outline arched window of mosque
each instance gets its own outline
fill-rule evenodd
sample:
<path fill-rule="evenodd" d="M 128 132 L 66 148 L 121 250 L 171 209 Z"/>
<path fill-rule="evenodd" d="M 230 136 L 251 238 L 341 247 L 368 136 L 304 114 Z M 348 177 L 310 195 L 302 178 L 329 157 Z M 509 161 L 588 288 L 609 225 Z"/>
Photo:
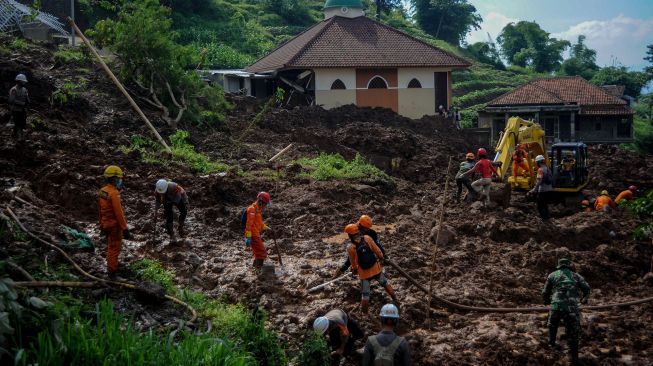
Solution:
<path fill-rule="evenodd" d="M 369 81 L 368 85 L 368 89 L 386 89 L 388 88 L 388 84 L 386 82 L 383 78 L 379 76 L 375 76 Z"/>
<path fill-rule="evenodd" d="M 413 78 L 408 84 L 408 88 L 422 88 L 421 83 L 415 78 Z"/>
<path fill-rule="evenodd" d="M 331 90 L 346 89 L 344 82 L 339 79 L 337 79 L 332 83 L 331 88 Z"/>

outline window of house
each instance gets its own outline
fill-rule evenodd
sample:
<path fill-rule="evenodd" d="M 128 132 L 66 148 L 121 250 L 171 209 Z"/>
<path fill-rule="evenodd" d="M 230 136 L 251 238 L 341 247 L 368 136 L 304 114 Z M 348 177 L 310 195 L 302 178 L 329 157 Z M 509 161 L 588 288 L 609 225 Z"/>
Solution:
<path fill-rule="evenodd" d="M 619 123 L 617 125 L 617 137 L 623 137 L 628 138 L 626 137 L 631 137 L 631 122 L 627 119 L 621 119 Z"/>
<path fill-rule="evenodd" d="M 413 78 L 408 84 L 407 88 L 422 88 L 421 83 L 415 78 Z"/>
<path fill-rule="evenodd" d="M 332 90 L 346 89 L 344 82 L 339 79 L 337 79 L 332 83 L 331 87 L 331 91 Z"/>
<path fill-rule="evenodd" d="M 379 76 L 375 76 L 369 81 L 368 85 L 368 89 L 386 89 L 389 87 L 388 86 L 386 82 L 383 78 Z"/>

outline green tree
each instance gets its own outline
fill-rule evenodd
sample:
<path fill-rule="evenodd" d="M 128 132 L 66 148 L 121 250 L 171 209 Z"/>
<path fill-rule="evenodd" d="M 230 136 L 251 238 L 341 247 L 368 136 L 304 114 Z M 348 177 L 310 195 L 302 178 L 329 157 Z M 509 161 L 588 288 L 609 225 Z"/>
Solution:
<path fill-rule="evenodd" d="M 649 78 L 653 80 L 653 44 L 649 45 L 647 45 L 646 57 L 642 58 L 652 64 L 651 66 L 647 66 L 645 69 L 646 72 L 649 73 Z"/>
<path fill-rule="evenodd" d="M 472 29 L 480 29 L 480 25 L 482 20 L 475 7 L 466 0 L 411 0 L 413 6 L 415 11 L 415 19 L 419 25 L 426 33 L 455 45 L 460 45 L 461 42 Z"/>
<path fill-rule="evenodd" d="M 545 32 L 536 22 L 521 21 L 517 23 L 511 23 L 505 26 L 497 39 L 501 47 L 503 54 L 510 64 L 522 67 L 528 67 L 538 72 L 547 72 L 556 71 L 560 66 L 563 59 L 562 52 L 571 45 L 568 41 L 551 38 L 549 33 Z"/>
<path fill-rule="evenodd" d="M 625 94 L 637 98 L 640 94 L 643 87 L 648 81 L 647 73 L 642 72 L 630 71 L 624 66 L 612 66 L 608 67 L 604 67 L 597 72 L 590 81 L 596 85 L 625 85 Z"/>
<path fill-rule="evenodd" d="M 571 46 L 570 53 L 571 57 L 563 62 L 560 69 L 560 74 L 565 75 L 578 75 L 588 80 L 590 80 L 599 69 L 599 67 L 596 63 L 596 51 L 587 47 L 584 43 L 586 37 L 583 35 L 579 35 L 578 38 L 577 43 Z"/>
<path fill-rule="evenodd" d="M 115 52 L 121 62 L 121 75 L 141 91 L 140 99 L 161 112 L 161 117 L 174 128 L 188 111 L 193 116 L 199 116 L 201 109 L 222 112 L 227 105 L 221 92 L 208 86 L 200 80 L 196 70 L 199 66 L 200 56 L 193 52 L 193 48 L 177 44 L 174 40 L 175 34 L 171 28 L 170 9 L 161 5 L 158 0 L 149 0 L 133 1 L 123 0 L 119 5 L 118 18 L 99 21 L 90 33 L 100 46 L 107 46 Z"/>
<path fill-rule="evenodd" d="M 307 26 L 315 23 L 316 19 L 311 16 L 306 0 L 263 0 L 264 3 L 267 10 L 280 16 L 288 25 L 303 26 Z"/>
<path fill-rule="evenodd" d="M 476 42 L 476 43 L 466 46 L 466 50 L 477 60 L 484 63 L 491 65 L 500 70 L 505 70 L 505 66 L 501 59 L 498 51 L 493 43 L 483 42 Z"/>

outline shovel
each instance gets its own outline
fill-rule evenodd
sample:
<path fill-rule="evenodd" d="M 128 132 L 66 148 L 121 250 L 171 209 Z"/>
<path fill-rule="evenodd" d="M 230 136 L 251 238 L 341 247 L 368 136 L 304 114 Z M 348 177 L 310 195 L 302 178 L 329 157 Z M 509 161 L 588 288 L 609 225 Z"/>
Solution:
<path fill-rule="evenodd" d="M 272 236 L 275 246 L 275 250 L 278 256 L 278 261 L 283 271 L 283 266 L 280 249 L 277 242 L 277 237 L 278 235 L 276 231 L 272 231 Z"/>
<path fill-rule="evenodd" d="M 311 293 L 319 290 L 323 288 L 324 288 L 330 284 L 334 283 L 346 278 L 348 275 L 349 277 L 349 273 L 346 273 L 342 275 L 341 276 L 329 281 L 317 286 L 311 288 L 306 291 L 309 293 Z"/>
<path fill-rule="evenodd" d="M 155 204 L 155 207 L 153 221 L 153 246 L 156 245 L 157 241 L 156 242 L 157 236 L 157 225 L 158 209 L 158 205 Z"/>

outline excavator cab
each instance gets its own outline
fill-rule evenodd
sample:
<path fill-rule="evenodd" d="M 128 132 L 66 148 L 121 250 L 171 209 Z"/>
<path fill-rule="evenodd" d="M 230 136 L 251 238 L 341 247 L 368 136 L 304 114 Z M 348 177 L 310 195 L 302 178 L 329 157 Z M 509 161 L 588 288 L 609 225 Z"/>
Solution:
<path fill-rule="evenodd" d="M 589 179 L 587 159 L 587 147 L 584 143 L 578 142 L 570 142 L 566 143 L 557 143 L 552 146 L 549 156 L 550 166 L 553 174 L 554 182 L 554 191 L 571 193 L 578 192 L 587 185 Z"/>

